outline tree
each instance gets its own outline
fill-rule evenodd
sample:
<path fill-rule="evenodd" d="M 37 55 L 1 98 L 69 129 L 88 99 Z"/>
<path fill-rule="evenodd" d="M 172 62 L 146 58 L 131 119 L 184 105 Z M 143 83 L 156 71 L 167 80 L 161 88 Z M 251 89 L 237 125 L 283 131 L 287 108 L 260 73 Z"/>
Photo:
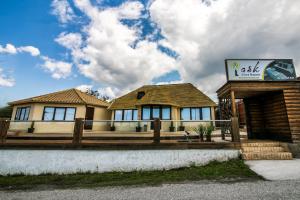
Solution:
<path fill-rule="evenodd" d="M 12 113 L 12 109 L 14 109 L 10 106 L 7 106 L 0 108 L 0 118 L 11 118 Z"/>
<path fill-rule="evenodd" d="M 86 93 L 90 95 L 95 96 L 95 97 L 104 101 L 109 101 L 110 99 L 110 97 L 108 95 L 104 94 L 100 94 L 99 91 L 91 89 L 92 88 L 87 88 Z"/>

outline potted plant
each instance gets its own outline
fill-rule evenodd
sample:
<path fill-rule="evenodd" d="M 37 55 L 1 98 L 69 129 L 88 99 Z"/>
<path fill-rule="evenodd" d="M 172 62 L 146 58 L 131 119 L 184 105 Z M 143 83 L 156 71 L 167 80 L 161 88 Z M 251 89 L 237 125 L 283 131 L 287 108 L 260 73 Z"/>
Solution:
<path fill-rule="evenodd" d="M 28 128 L 28 133 L 33 133 L 35 128 L 34 127 L 34 121 L 32 121 L 31 126 L 32 127 Z"/>
<path fill-rule="evenodd" d="M 211 136 L 214 129 L 214 126 L 210 125 L 205 128 L 206 129 L 205 133 L 206 139 L 207 142 L 211 142 Z"/>
<path fill-rule="evenodd" d="M 201 124 L 196 127 L 194 127 L 194 131 L 199 134 L 199 139 L 202 143 L 204 141 L 205 127 Z"/>
<path fill-rule="evenodd" d="M 171 121 L 171 124 L 169 128 L 170 132 L 175 132 L 175 128 L 173 124 L 173 121 Z"/>
<path fill-rule="evenodd" d="M 138 121 L 138 126 L 136 128 L 136 132 L 141 132 L 142 127 L 140 125 L 140 121 Z"/>
<path fill-rule="evenodd" d="M 179 131 L 184 131 L 185 130 L 185 126 L 183 126 L 182 121 L 180 122 Z"/>

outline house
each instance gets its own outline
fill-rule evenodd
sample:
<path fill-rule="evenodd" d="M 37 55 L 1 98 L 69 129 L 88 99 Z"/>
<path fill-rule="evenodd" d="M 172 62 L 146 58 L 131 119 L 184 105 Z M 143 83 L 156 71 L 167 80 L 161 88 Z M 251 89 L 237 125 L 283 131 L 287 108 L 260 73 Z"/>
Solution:
<path fill-rule="evenodd" d="M 11 120 L 17 123 L 11 123 L 10 130 L 27 130 L 27 128 L 34 128 L 34 133 L 53 133 L 57 132 L 61 133 L 65 133 L 73 132 L 74 120 L 76 118 L 84 118 L 88 120 L 109 120 L 111 117 L 111 112 L 107 108 L 109 103 L 96 98 L 96 97 L 89 95 L 76 89 L 69 89 L 61 91 L 16 101 L 8 103 L 13 107 L 12 117 Z M 92 126 L 92 121 L 85 123 L 85 129 L 101 130 L 105 128 L 103 124 L 95 124 Z M 35 121 L 33 125 L 32 121 Z"/>
<path fill-rule="evenodd" d="M 182 84 L 154 85 L 145 85 L 129 93 L 114 100 L 108 109 L 112 111 L 112 120 L 116 121 L 114 125 L 116 130 L 126 130 L 129 126 L 124 126 L 124 121 L 129 123 L 133 120 L 152 120 L 155 118 L 160 118 L 163 122 L 161 126 L 161 130 L 166 130 L 174 131 L 174 129 L 183 130 L 183 126 L 187 126 L 194 121 L 199 120 L 215 120 L 215 111 L 216 103 L 190 83 L 184 83 Z M 153 128 L 153 124 L 149 122 L 147 123 L 143 122 L 143 124 L 138 125 L 145 131 L 151 130 Z M 178 120 L 183 120 L 186 122 L 178 122 Z"/>

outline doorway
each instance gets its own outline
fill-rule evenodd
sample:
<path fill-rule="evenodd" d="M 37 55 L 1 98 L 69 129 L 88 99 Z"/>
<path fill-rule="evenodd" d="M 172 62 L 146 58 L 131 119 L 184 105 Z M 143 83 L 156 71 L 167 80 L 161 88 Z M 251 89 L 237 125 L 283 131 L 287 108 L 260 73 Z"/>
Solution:
<path fill-rule="evenodd" d="M 93 126 L 94 112 L 94 107 L 86 107 L 86 113 L 85 120 L 86 120 L 84 125 L 84 129 L 88 130 L 92 130 Z"/>

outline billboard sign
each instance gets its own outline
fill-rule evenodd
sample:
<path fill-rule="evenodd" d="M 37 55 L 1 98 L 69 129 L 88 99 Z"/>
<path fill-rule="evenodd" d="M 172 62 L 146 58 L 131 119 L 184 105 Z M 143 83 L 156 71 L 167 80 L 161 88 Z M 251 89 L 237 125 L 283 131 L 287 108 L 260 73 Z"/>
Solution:
<path fill-rule="evenodd" d="M 296 78 L 296 74 L 292 59 L 226 59 L 225 61 L 227 77 L 227 80 L 232 81 L 253 80 L 270 81 L 274 81 L 295 80 Z"/>

